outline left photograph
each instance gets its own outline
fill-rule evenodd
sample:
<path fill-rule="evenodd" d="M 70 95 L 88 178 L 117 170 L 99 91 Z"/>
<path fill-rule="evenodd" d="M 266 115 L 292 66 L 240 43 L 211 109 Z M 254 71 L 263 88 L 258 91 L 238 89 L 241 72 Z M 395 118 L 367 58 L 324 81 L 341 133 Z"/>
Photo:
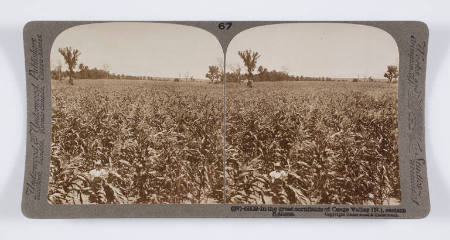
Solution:
<path fill-rule="evenodd" d="M 54 41 L 50 55 L 51 73 L 52 117 L 51 154 L 48 193 L 48 202 L 55 205 L 64 204 L 209 204 L 224 203 L 223 146 L 223 51 L 217 39 L 211 34 L 203 29 L 178 24 L 125 22 L 121 23 L 99 23 L 76 26 L 63 31 Z"/>

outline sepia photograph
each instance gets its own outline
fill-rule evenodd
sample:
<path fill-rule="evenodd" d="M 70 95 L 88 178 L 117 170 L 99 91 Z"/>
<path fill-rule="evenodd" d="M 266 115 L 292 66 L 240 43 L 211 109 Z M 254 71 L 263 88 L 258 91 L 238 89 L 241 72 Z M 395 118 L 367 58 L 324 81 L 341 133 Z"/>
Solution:
<path fill-rule="evenodd" d="M 52 204 L 304 204 L 399 205 L 401 200 L 398 152 L 398 76 L 399 54 L 396 42 L 388 33 L 375 27 L 343 23 L 289 23 L 260 26 L 242 31 L 232 39 L 227 50 L 225 63 L 221 46 L 213 35 L 199 28 L 168 23 L 124 23 L 118 22 L 80 25 L 63 31 L 55 40 L 51 52 L 52 133 L 48 201 Z"/>
<path fill-rule="evenodd" d="M 48 198 L 49 204 L 208 204 L 223 203 L 223 58 L 223 50 L 215 36 L 199 28 L 175 24 L 153 23 L 114 22 L 88 24 L 72 27 L 60 33 L 53 43 L 50 57 L 51 73 L 52 126 L 51 139 L 51 153 Z"/>
<path fill-rule="evenodd" d="M 399 205 L 401 200 L 398 149 L 398 101 L 399 51 L 395 40 L 386 32 L 375 27 L 343 23 L 286 23 L 255 27 L 241 32 L 232 39 L 226 51 L 226 151 L 226 202 L 237 204 L 347 204 L 370 205 Z"/>

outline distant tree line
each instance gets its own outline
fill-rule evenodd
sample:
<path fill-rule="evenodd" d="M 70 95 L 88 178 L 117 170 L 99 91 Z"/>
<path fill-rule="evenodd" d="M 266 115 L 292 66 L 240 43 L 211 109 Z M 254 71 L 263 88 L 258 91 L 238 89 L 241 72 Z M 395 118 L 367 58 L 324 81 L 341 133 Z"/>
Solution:
<path fill-rule="evenodd" d="M 101 69 L 95 68 L 89 69 L 89 67 L 83 64 L 84 70 L 74 71 L 71 78 L 80 79 L 116 79 L 139 80 L 160 80 L 160 78 L 147 76 L 138 76 L 112 73 L 108 71 Z M 51 71 L 51 75 L 52 79 L 59 80 L 63 79 L 70 78 L 70 70 L 62 71 L 60 67 L 56 67 Z"/>
<path fill-rule="evenodd" d="M 247 49 L 249 50 L 238 51 L 238 55 L 247 69 L 247 73 L 243 74 L 241 72 L 242 70 L 240 66 L 233 68 L 231 72 L 227 72 L 225 75 L 228 82 L 239 82 L 243 79 L 257 82 L 264 81 L 345 81 L 342 79 L 335 79 L 328 77 L 315 77 L 299 76 L 289 75 L 287 71 L 278 71 L 274 70 L 270 71 L 266 68 L 262 66 L 258 66 L 256 75 L 254 72 L 256 68 L 258 60 L 261 56 L 258 52 Z M 384 76 L 389 82 L 396 82 L 399 76 L 398 67 L 394 65 L 389 65 Z M 216 66 L 209 66 L 209 71 L 205 76 L 212 81 L 223 80 L 223 76 L 218 76 L 219 72 Z M 371 75 L 365 80 L 369 82 L 374 82 L 375 80 Z M 362 81 L 359 78 L 354 78 L 350 81 L 355 82 Z"/>
<path fill-rule="evenodd" d="M 328 77 L 312 77 L 298 76 L 290 75 L 286 72 L 273 70 L 269 72 L 266 68 L 264 72 L 259 72 L 251 76 L 248 74 L 239 74 L 235 72 L 227 72 L 226 75 L 227 82 L 238 82 L 245 79 L 250 79 L 256 82 L 267 81 L 333 81 L 333 79 Z"/>
<path fill-rule="evenodd" d="M 109 66 L 105 64 L 102 69 L 92 68 L 82 63 L 78 64 L 79 57 L 81 53 L 78 49 L 74 49 L 71 47 L 66 47 L 64 48 L 59 48 L 58 51 L 64 58 L 64 60 L 67 66 L 67 70 L 63 71 L 62 69 L 62 65 L 58 64 L 55 68 L 51 70 L 51 78 L 56 80 L 60 80 L 68 78 L 71 85 L 73 85 L 73 79 L 116 79 L 139 80 L 171 80 L 171 78 L 165 78 L 145 76 L 140 76 L 120 74 L 111 73 L 109 70 Z M 194 82 L 194 78 L 192 76 L 186 77 L 186 81 L 188 79 Z M 175 81 L 179 80 L 177 77 Z"/>
<path fill-rule="evenodd" d="M 232 69 L 232 71 L 223 74 L 220 68 L 220 66 L 212 65 L 209 66 L 209 70 L 204 77 L 208 78 L 212 82 L 219 82 L 223 81 L 225 75 L 228 82 L 239 82 L 243 80 L 248 80 L 257 82 L 266 81 L 331 81 L 334 79 L 327 77 L 309 77 L 289 75 L 288 72 L 284 71 L 269 70 L 261 65 L 256 69 L 258 60 L 261 56 L 258 52 L 247 49 L 248 50 L 238 51 L 238 54 L 246 68 L 247 72 L 241 74 L 242 70 L 240 66 Z M 257 73 L 253 72 L 257 69 Z"/>
<path fill-rule="evenodd" d="M 278 71 L 274 70 L 270 71 L 261 65 L 256 68 L 258 60 L 261 56 L 259 53 L 250 49 L 238 51 L 238 55 L 242 60 L 247 69 L 247 73 L 242 74 L 240 65 L 232 71 L 227 73 L 223 73 L 223 66 L 221 62 L 217 65 L 210 65 L 205 77 L 214 83 L 223 82 L 225 75 L 228 82 L 239 82 L 242 80 L 247 80 L 251 82 L 272 81 L 330 81 L 337 80 L 327 77 L 309 77 L 289 75 L 287 71 Z M 110 73 L 108 65 L 104 65 L 102 69 L 92 68 L 82 63 L 78 64 L 78 59 L 81 53 L 78 49 L 72 49 L 70 46 L 65 48 L 59 48 L 58 52 L 63 56 L 68 69 L 63 72 L 61 64 L 55 67 L 51 72 L 51 78 L 61 80 L 64 78 L 69 78 L 69 83 L 73 86 L 73 78 L 82 79 L 119 79 L 142 80 L 169 80 L 169 78 L 158 78 L 147 76 L 138 76 Z M 388 65 L 384 77 L 390 82 L 396 82 L 399 76 L 398 67 L 394 65 Z M 194 81 L 194 78 L 188 74 L 184 80 Z M 369 76 L 368 81 L 373 82 L 373 78 Z M 353 82 L 357 82 L 360 80 L 354 77 Z M 175 78 L 174 81 L 179 82 L 181 78 Z M 77 66 L 79 71 L 75 71 Z M 257 74 L 253 73 L 257 69 Z"/>

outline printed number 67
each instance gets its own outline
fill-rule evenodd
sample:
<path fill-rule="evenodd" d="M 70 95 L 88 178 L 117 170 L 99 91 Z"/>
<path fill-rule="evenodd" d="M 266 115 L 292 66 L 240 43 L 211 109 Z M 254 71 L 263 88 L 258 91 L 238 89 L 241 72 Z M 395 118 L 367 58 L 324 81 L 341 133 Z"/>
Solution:
<path fill-rule="evenodd" d="M 221 22 L 223 23 L 219 23 L 218 28 L 221 30 L 227 30 L 231 28 L 232 24 L 231 22 Z"/>

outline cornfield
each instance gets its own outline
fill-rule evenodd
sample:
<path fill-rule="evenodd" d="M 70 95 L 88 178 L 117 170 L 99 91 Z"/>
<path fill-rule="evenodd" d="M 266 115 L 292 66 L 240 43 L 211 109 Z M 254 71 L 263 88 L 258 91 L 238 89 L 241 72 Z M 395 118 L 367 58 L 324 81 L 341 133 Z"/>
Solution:
<path fill-rule="evenodd" d="M 75 86 L 67 86 L 54 81 L 52 85 L 52 148 L 48 199 L 51 204 L 75 204 L 136 203 L 140 204 L 157 203 L 212 203 L 223 200 L 223 148 L 222 121 L 223 117 L 222 88 L 217 85 L 186 83 L 106 80 L 81 80 L 75 82 Z"/>
<path fill-rule="evenodd" d="M 194 82 L 170 82 L 119 80 L 76 80 L 73 87 L 52 80 L 52 144 L 48 199 L 51 204 L 98 204 L 207 203 L 306 204 L 395 204 L 400 201 L 400 191 L 397 140 L 397 85 L 384 83 L 314 82 L 257 82 L 252 89 L 235 83 L 227 84 L 226 99 L 226 135 L 223 134 L 223 85 Z M 278 163 L 287 177 L 281 181 L 273 181 L 274 163 Z M 227 163 L 223 167 L 224 156 Z"/>
<path fill-rule="evenodd" d="M 400 199 L 400 190 L 397 141 L 397 85 L 384 83 L 318 82 L 264 82 L 255 84 L 255 89 L 244 88 L 231 84 L 227 84 L 226 141 L 226 184 L 227 202 L 233 203 L 278 204 L 397 204 Z M 280 183 L 271 181 L 269 174 L 274 170 L 273 162 L 278 162 L 288 177 Z"/>

